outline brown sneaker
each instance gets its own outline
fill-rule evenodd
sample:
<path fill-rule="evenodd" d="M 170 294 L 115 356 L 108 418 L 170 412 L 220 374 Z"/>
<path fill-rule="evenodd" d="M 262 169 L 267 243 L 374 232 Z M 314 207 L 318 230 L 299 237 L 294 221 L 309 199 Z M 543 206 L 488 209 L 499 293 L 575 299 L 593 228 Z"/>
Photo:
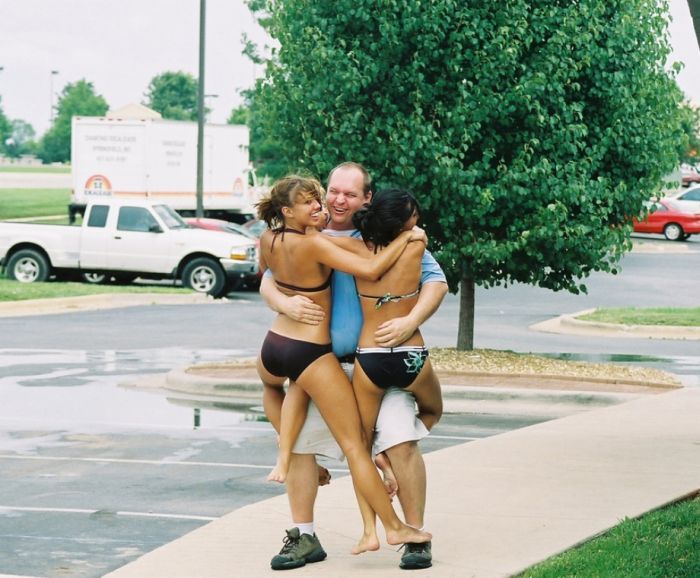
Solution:
<path fill-rule="evenodd" d="M 297 568 L 303 566 L 307 563 L 312 563 L 324 560 L 327 556 L 316 535 L 300 534 L 299 529 L 295 527 L 290 530 L 286 530 L 286 536 L 284 539 L 284 545 L 279 554 L 273 557 L 271 561 L 271 568 L 274 570 L 284 570 Z"/>

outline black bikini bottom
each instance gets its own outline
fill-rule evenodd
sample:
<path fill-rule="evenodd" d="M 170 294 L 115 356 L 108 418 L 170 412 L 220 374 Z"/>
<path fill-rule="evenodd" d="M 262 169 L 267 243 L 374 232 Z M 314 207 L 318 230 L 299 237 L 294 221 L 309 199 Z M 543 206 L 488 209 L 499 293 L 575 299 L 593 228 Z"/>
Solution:
<path fill-rule="evenodd" d="M 384 389 L 392 387 L 406 388 L 412 384 L 420 372 L 429 354 L 427 348 L 423 346 L 401 346 L 392 348 L 358 348 L 356 352 L 356 359 L 369 379 L 378 387 Z"/>
<path fill-rule="evenodd" d="M 287 377 L 291 380 L 296 381 L 303 371 L 317 359 L 326 354 L 332 352 L 331 344 L 318 344 L 290 338 L 269 331 L 263 343 L 261 351 L 261 360 L 263 365 L 271 374 L 281 377 Z"/>

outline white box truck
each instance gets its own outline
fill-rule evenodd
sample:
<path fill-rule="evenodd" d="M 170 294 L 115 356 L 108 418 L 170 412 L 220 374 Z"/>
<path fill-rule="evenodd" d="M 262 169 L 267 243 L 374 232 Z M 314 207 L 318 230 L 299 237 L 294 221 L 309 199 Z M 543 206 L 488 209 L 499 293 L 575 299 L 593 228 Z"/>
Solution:
<path fill-rule="evenodd" d="M 72 121 L 72 177 L 73 189 L 69 211 L 72 223 L 77 213 L 83 215 L 88 201 L 110 197 L 126 199 L 141 199 L 169 205 L 183 216 L 194 216 L 196 208 L 197 152 L 197 123 L 157 119 L 135 119 L 100 117 L 74 117 Z M 256 177 L 249 161 L 249 131 L 246 126 L 207 124 L 204 133 L 203 186 L 203 205 L 205 216 L 242 222 L 254 211 L 253 205 L 259 194 Z"/>

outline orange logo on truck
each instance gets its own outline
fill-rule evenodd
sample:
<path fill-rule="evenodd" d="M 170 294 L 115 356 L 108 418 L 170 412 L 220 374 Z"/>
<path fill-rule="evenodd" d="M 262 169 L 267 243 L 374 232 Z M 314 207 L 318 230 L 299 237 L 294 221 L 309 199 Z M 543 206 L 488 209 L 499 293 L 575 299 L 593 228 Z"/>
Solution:
<path fill-rule="evenodd" d="M 89 177 L 86 182 L 84 188 L 84 195 L 103 196 L 111 196 L 112 192 L 112 184 L 106 176 L 97 174 Z"/>

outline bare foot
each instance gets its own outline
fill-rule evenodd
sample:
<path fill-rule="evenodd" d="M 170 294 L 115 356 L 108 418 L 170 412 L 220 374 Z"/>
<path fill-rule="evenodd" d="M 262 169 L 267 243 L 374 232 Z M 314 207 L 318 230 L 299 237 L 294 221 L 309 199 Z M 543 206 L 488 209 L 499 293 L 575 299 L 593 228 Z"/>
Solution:
<path fill-rule="evenodd" d="M 324 486 L 330 484 L 331 480 L 331 475 L 327 468 L 326 468 L 318 464 L 318 474 L 319 478 L 318 483 L 319 486 Z"/>
<path fill-rule="evenodd" d="M 386 533 L 387 537 L 387 542 L 391 545 L 396 545 L 406 543 L 424 543 L 430 541 L 433 537 L 430 533 L 418 530 L 402 523 L 401 529 L 390 531 L 388 529 Z"/>
<path fill-rule="evenodd" d="M 398 491 L 398 483 L 389 460 L 384 453 L 380 453 L 375 456 L 375 463 L 382 473 L 383 478 L 383 482 L 390 499 L 393 499 L 396 495 Z"/>
<path fill-rule="evenodd" d="M 356 555 L 369 551 L 374 551 L 379 550 L 380 546 L 378 536 L 377 538 L 376 531 L 368 535 L 364 534 L 355 546 L 351 550 L 351 554 Z"/>
<path fill-rule="evenodd" d="M 271 481 L 281 483 L 285 483 L 287 472 L 288 474 L 288 463 L 284 462 L 279 456 L 276 465 L 267 477 L 267 481 Z"/>

